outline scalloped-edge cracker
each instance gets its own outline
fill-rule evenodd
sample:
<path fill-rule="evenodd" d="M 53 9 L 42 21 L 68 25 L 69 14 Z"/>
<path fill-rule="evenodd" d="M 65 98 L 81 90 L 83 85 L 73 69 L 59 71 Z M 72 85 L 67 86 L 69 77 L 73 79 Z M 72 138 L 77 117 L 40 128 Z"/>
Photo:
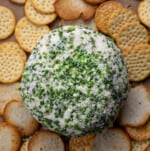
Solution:
<path fill-rule="evenodd" d="M 95 12 L 95 6 L 93 6 L 87 3 L 82 0 L 57 0 L 55 4 L 54 5 L 56 12 L 60 18 L 64 19 L 65 20 L 71 20 L 78 19 L 80 17 L 84 20 L 86 20 L 92 18 Z"/>
<path fill-rule="evenodd" d="M 47 25 L 41 26 L 36 25 L 27 20 L 27 19 L 28 18 L 24 17 L 20 19 L 16 26 L 15 33 L 15 37 L 17 40 L 20 46 L 27 52 L 31 53 L 32 51 L 32 50 L 44 34 L 50 33 L 49 32 L 50 30 L 48 26 Z"/>
<path fill-rule="evenodd" d="M 45 14 L 47 13 L 42 13 L 36 10 L 32 5 L 31 0 L 27 0 L 26 4 L 25 5 L 25 13 L 27 18 L 33 23 L 37 25 L 46 25 L 53 22 L 56 18 L 57 17 L 56 13 L 51 13 Z"/>
<path fill-rule="evenodd" d="M 15 30 L 16 20 L 14 13 L 8 8 L 4 6 L 1 6 L 0 4 L 0 40 L 8 38 L 14 31 Z"/>

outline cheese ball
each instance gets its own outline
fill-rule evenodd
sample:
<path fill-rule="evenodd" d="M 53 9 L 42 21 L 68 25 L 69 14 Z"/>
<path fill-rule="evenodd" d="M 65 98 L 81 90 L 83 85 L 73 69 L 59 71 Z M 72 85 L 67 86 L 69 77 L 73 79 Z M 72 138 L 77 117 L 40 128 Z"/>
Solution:
<path fill-rule="evenodd" d="M 21 84 L 21 92 L 25 105 L 31 112 L 36 119 L 50 130 L 54 131 L 62 135 L 69 136 L 80 136 L 89 133 L 101 132 L 106 128 L 112 125 L 116 118 L 123 101 L 127 96 L 129 88 L 129 84 L 127 70 L 119 49 L 118 49 L 113 40 L 103 34 L 81 26 L 64 26 L 53 30 L 48 34 L 43 36 L 32 52 L 26 65 L 24 71 Z"/>

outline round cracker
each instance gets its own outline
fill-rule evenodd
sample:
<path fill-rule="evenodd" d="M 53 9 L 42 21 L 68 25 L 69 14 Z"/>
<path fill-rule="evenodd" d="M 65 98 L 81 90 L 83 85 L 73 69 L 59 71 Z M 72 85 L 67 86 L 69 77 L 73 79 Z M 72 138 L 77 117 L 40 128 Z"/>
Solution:
<path fill-rule="evenodd" d="M 54 13 L 55 12 L 54 5 L 54 4 L 56 0 L 31 0 L 33 7 L 37 10 L 42 13 Z"/>
<path fill-rule="evenodd" d="M 26 62 L 27 58 L 27 56 L 23 49 L 19 46 L 19 44 L 13 41 L 6 41 L 8 42 L 4 42 L 0 44 L 0 52 L 2 50 L 7 51 L 11 50 L 15 51 L 22 56 L 23 61 Z"/>
<path fill-rule="evenodd" d="M 126 101 L 125 101 L 123 106 L 120 111 L 119 117 L 119 121 L 120 125 L 125 126 L 137 127 L 142 125 L 146 123 L 148 121 L 150 114 L 150 100 L 149 102 L 150 97 L 149 88 L 143 85 L 139 85 L 131 89 L 130 92 Z"/>
<path fill-rule="evenodd" d="M 108 34 L 108 26 L 107 28 L 108 21 L 110 17 L 113 12 L 114 11 L 120 9 L 124 8 L 123 7 L 122 4 L 116 1 L 110 0 L 112 1 L 107 1 L 101 4 L 96 10 L 95 17 L 95 21 L 98 29 L 103 32 L 103 33 Z"/>
<path fill-rule="evenodd" d="M 148 32 L 144 26 L 136 22 L 134 23 L 127 23 L 123 26 L 122 27 L 118 33 L 118 35 L 116 37 L 116 41 L 119 47 L 122 51 L 126 49 L 131 48 L 139 44 L 148 44 L 149 38 Z"/>
<path fill-rule="evenodd" d="M 110 16 L 109 20 L 108 21 L 108 31 L 110 36 L 114 38 L 116 38 L 116 36 L 121 27 L 126 23 L 136 22 L 139 23 L 138 17 L 137 17 L 136 13 L 131 10 L 127 9 L 124 8 L 124 9 L 117 10 L 113 12 Z"/>
<path fill-rule="evenodd" d="M 150 139 L 142 141 L 132 141 L 132 151 L 145 151 L 150 144 Z"/>
<path fill-rule="evenodd" d="M 0 41 L 1 39 L 5 39 L 7 38 L 14 32 L 16 23 L 15 15 L 13 13 L 9 8 L 2 6 L 0 6 Z"/>
<path fill-rule="evenodd" d="M 47 130 L 39 130 L 41 131 L 37 131 L 32 137 L 29 141 L 28 147 L 28 151 L 42 151 L 40 150 L 49 151 L 62 151 L 66 150 L 64 148 L 64 143 L 60 136 L 59 135 L 54 133 Z"/>
<path fill-rule="evenodd" d="M 25 108 L 22 102 L 18 101 L 12 101 L 8 103 L 5 108 L 4 113 L 4 117 L 7 122 L 15 126 L 23 137 L 27 137 L 31 135 L 37 130 L 39 126 L 38 122 L 34 119 L 30 112 Z"/>
<path fill-rule="evenodd" d="M 131 141 L 128 135 L 121 129 L 117 128 L 112 128 L 114 129 L 106 129 L 108 130 L 101 132 L 103 133 L 96 134 L 96 136 L 94 142 L 94 149 L 92 150 L 107 151 L 131 151 Z"/>
<path fill-rule="evenodd" d="M 131 81 L 138 82 L 143 80 L 147 78 L 150 74 L 150 45 L 137 45 L 133 48 L 127 49 L 127 50 L 123 52 L 124 57 L 125 59 L 129 74 L 129 80 Z"/>
<path fill-rule="evenodd" d="M 45 25 L 51 23 L 55 20 L 57 15 L 54 13 L 47 14 L 43 13 L 40 12 L 35 9 L 32 5 L 31 0 L 27 0 L 26 4 L 25 5 L 25 13 L 27 18 L 33 23 L 37 25 Z"/>
<path fill-rule="evenodd" d="M 11 83 L 15 82 L 21 78 L 24 67 L 24 61 L 23 61 L 21 56 L 17 52 L 11 51 L 9 49 L 9 53 L 8 51 L 2 51 L 1 49 L 0 54 L 0 82 L 5 83 Z"/>
<path fill-rule="evenodd" d="M 0 150 L 3 151 L 18 151 L 21 143 L 21 139 L 20 135 L 17 130 L 16 128 L 9 124 L 5 122 L 1 122 L 0 125 Z"/>
<path fill-rule="evenodd" d="M 148 0 L 144 0 L 140 2 L 138 9 L 138 14 L 140 19 L 142 23 L 146 25 L 148 27 L 150 27 L 150 1 Z"/>
<path fill-rule="evenodd" d="M 28 52 L 32 52 L 32 50 L 43 35 L 48 33 L 49 31 L 49 27 L 46 25 L 42 26 L 38 26 L 34 24 L 29 21 L 28 21 L 26 17 L 23 17 L 17 24 L 15 32 L 15 36 L 19 44 L 24 50 Z"/>
<path fill-rule="evenodd" d="M 93 134 L 89 134 L 84 136 L 78 137 L 72 137 L 69 141 L 69 150 L 72 151 L 84 151 L 82 150 L 88 151 L 92 151 L 93 140 L 95 137 L 95 135 Z"/>
<path fill-rule="evenodd" d="M 127 132 L 131 138 L 138 141 L 142 141 L 145 140 L 150 139 L 150 119 L 145 125 L 138 127 L 125 127 L 125 128 Z"/>

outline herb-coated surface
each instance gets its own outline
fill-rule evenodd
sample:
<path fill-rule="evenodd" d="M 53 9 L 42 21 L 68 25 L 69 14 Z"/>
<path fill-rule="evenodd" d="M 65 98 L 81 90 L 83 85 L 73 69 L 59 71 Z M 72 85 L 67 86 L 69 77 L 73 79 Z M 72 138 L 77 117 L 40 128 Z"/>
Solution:
<path fill-rule="evenodd" d="M 30 109 L 34 116 L 44 125 L 51 130 L 55 131 L 63 135 L 70 136 L 75 136 L 93 132 L 100 131 L 112 124 L 116 117 L 120 106 L 122 102 L 126 97 L 128 92 L 128 81 L 126 68 L 122 57 L 119 50 L 111 39 L 102 34 L 83 27 L 75 26 L 65 26 L 51 31 L 50 33 L 44 36 L 34 49 L 27 63 L 23 74 L 21 90 L 24 101 L 28 109 Z"/>

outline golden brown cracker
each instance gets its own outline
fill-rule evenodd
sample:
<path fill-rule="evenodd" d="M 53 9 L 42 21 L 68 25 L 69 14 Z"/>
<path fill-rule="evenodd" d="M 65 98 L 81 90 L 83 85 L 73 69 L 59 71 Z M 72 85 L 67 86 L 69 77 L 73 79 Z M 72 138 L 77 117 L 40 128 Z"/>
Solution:
<path fill-rule="evenodd" d="M 140 19 L 142 23 L 146 25 L 148 27 L 150 27 L 150 1 L 148 0 L 144 0 L 140 2 L 138 9 L 138 14 Z"/>
<path fill-rule="evenodd" d="M 42 13 L 54 13 L 55 12 L 54 3 L 57 1 L 55 0 L 31 0 L 33 7 L 37 10 Z"/>
<path fill-rule="evenodd" d="M 148 32 L 144 26 L 136 22 L 134 23 L 127 23 L 123 26 L 122 27 L 119 31 L 116 37 L 116 40 L 117 44 L 122 51 L 126 49 L 131 48 L 139 44 L 148 44 L 149 39 Z"/>
<path fill-rule="evenodd" d="M 23 60 L 24 60 L 24 63 L 27 59 L 27 56 L 23 49 L 21 48 L 17 42 L 11 41 L 6 41 L 8 42 L 4 42 L 0 44 L 0 51 L 3 50 L 7 51 L 12 50 L 16 52 L 21 55 Z"/>
<path fill-rule="evenodd" d="M 150 45 L 136 45 L 135 47 L 128 49 L 125 51 L 123 53 L 125 59 L 129 74 L 129 80 L 131 81 L 138 82 L 143 80 L 147 78 L 150 74 Z"/>
<path fill-rule="evenodd" d="M 145 140 L 150 139 L 150 121 L 148 121 L 145 125 L 138 127 L 127 127 L 125 128 L 127 132 L 131 138 L 138 141 L 142 141 Z"/>
<path fill-rule="evenodd" d="M 42 13 L 36 10 L 32 5 L 31 0 L 27 0 L 26 4 L 25 5 L 25 13 L 27 18 L 33 23 L 37 25 L 45 25 L 51 23 L 55 20 L 57 16 L 56 13 L 52 13 L 46 14 L 47 13 Z"/>
<path fill-rule="evenodd" d="M 9 51 L 2 51 L 1 49 L 0 54 L 0 82 L 3 83 L 11 83 L 15 82 L 21 78 L 24 67 L 24 62 L 21 56 L 17 52 L 11 51 L 7 52 Z"/>
<path fill-rule="evenodd" d="M 5 39 L 7 38 L 14 32 L 16 23 L 16 19 L 14 14 L 9 8 L 2 6 L 0 6 L 0 41 L 1 39 Z"/>
<path fill-rule="evenodd" d="M 123 7 L 121 3 L 116 1 L 114 1 L 110 0 L 112 1 L 107 1 L 103 3 L 100 5 L 99 6 L 96 10 L 95 17 L 95 21 L 98 29 L 103 32 L 103 33 L 108 34 L 108 26 L 107 28 L 108 21 L 110 17 L 110 16 L 113 12 L 114 11 L 120 9 L 124 8 Z"/>
<path fill-rule="evenodd" d="M 127 9 L 119 9 L 121 10 L 117 10 L 113 12 L 110 16 L 109 20 L 108 21 L 108 31 L 110 36 L 114 38 L 116 38 L 116 36 L 122 26 L 127 23 L 135 22 L 139 23 L 139 20 L 136 14 L 136 13 L 131 10 Z"/>
<path fill-rule="evenodd" d="M 50 31 L 48 26 L 46 25 L 42 26 L 38 26 L 34 24 L 29 21 L 28 21 L 26 17 L 22 17 L 24 18 L 21 18 L 19 22 L 17 24 L 15 32 L 15 36 L 19 44 L 25 51 L 30 53 L 40 39 L 43 35 L 48 33 Z"/>

